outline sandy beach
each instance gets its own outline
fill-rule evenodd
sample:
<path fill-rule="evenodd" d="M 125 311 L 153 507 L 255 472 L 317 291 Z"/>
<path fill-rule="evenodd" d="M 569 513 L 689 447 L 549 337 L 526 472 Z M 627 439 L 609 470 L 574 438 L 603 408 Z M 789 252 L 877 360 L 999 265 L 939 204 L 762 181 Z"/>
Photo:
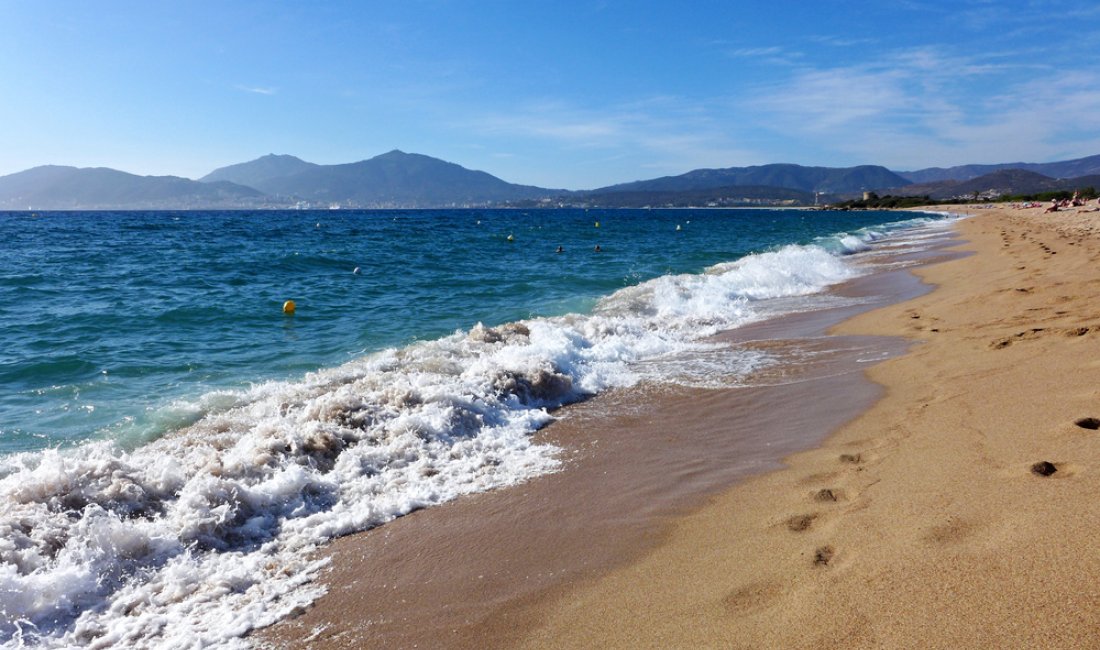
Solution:
<path fill-rule="evenodd" d="M 1100 647 L 1100 559 L 1094 539 L 1100 515 L 1100 312 L 1092 299 L 1100 287 L 1100 214 L 998 208 L 976 209 L 958 227 L 963 252 L 915 271 L 934 291 L 925 294 L 907 270 L 848 291 L 884 296 L 897 304 L 859 313 L 840 311 L 785 323 L 784 340 L 819 341 L 818 331 L 832 326 L 831 350 L 803 381 L 742 391 L 655 395 L 623 413 L 614 395 L 581 406 L 545 433 L 575 453 L 567 470 L 522 486 L 460 500 L 333 543 L 329 593 L 303 615 L 260 632 L 260 642 L 278 647 L 777 648 L 880 647 Z M 776 438 L 764 455 L 730 461 L 729 450 L 753 448 L 753 435 Z M 866 371 L 855 361 L 870 354 L 892 357 Z M 746 328 L 742 341 L 767 340 L 770 332 Z M 664 471 L 684 440 L 691 440 L 671 472 Z M 656 445 L 662 467 L 646 465 Z"/>
<path fill-rule="evenodd" d="M 872 367 L 870 377 L 888 390 L 884 399 L 817 449 L 787 458 L 788 468 L 744 483 L 676 524 L 669 540 L 642 560 L 554 603 L 545 621 L 530 635 L 525 647 L 951 647 L 1096 647 L 1100 642 L 1100 561 L 1094 535 L 1100 519 L 1100 437 L 1100 373 L 1096 354 L 1100 332 L 1097 215 L 997 208 L 984 210 L 958 227 L 974 255 L 918 271 L 937 290 L 921 298 L 850 319 L 837 332 L 902 335 L 922 342 L 907 355 Z"/>

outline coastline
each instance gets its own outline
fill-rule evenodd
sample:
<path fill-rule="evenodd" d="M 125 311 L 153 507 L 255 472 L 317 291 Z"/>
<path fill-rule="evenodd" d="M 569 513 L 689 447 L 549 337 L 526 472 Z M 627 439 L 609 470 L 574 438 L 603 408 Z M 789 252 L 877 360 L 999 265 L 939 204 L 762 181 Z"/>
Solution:
<path fill-rule="evenodd" d="M 851 315 L 910 298 L 927 290 L 907 269 L 876 273 L 841 285 L 834 293 L 866 299 L 861 304 L 783 317 L 720 334 L 727 343 L 802 355 L 815 361 L 796 364 L 797 373 L 763 380 L 761 385 L 713 390 L 640 388 L 611 393 L 564 409 L 559 420 L 537 434 L 569 450 L 565 469 L 515 488 L 476 495 L 400 518 L 378 529 L 336 540 L 324 552 L 333 562 L 323 579 L 330 592 L 300 616 L 255 633 L 259 645 L 270 647 L 515 647 L 542 624 L 547 604 L 568 599 L 574 591 L 628 569 L 665 545 L 672 524 L 749 476 L 778 469 L 783 456 L 818 445 L 830 433 L 874 404 L 882 390 L 864 378 L 865 360 L 900 355 L 909 344 L 899 337 L 855 336 L 824 337 L 825 330 Z M 925 256 L 955 256 L 934 249 Z"/>
<path fill-rule="evenodd" d="M 1100 256 L 1098 214 L 992 208 L 958 225 L 970 256 L 916 270 L 936 290 L 914 300 L 855 316 L 832 330 L 837 334 L 901 335 L 919 342 L 907 354 L 870 367 L 867 375 L 886 390 L 883 399 L 816 448 L 787 457 L 785 469 L 749 479 L 676 523 L 666 540 L 644 558 L 545 605 L 545 616 L 519 647 L 798 647 L 1095 647 L 1100 634 L 1100 559 L 1095 552 L 1095 531 L 1100 519 L 1100 419 L 1100 381 L 1100 310 L 1090 303 L 1100 280 L 1094 267 Z M 1057 470 L 1046 477 L 1032 469 L 1045 460 Z"/>

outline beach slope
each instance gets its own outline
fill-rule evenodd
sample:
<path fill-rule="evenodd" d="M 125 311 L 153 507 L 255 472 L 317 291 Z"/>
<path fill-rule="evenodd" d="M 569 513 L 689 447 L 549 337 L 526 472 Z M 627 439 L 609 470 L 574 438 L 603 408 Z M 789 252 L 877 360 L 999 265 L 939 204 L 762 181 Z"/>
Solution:
<path fill-rule="evenodd" d="M 524 647 L 672 648 L 979 647 L 1096 647 L 1100 640 L 1100 314 L 1100 213 L 1069 212 L 1047 215 L 1004 207 L 981 210 L 958 226 L 970 255 L 917 271 L 938 289 L 920 298 L 855 317 L 837 328 L 843 334 L 901 335 L 918 342 L 908 354 L 871 367 L 869 377 L 886 388 L 886 397 L 819 447 L 787 458 L 787 469 L 750 479 L 675 523 L 668 538 L 643 558 L 541 605 L 545 611 Z"/>

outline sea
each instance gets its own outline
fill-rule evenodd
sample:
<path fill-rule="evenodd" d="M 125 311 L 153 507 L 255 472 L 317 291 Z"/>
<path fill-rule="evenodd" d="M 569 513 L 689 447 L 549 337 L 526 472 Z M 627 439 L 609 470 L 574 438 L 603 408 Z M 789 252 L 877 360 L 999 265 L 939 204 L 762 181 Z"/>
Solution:
<path fill-rule="evenodd" d="M 957 217 L 947 214 L 756 209 L 534 210 L 461 210 L 0 212 L 0 647 L 249 647 L 248 632 L 303 609 L 324 592 L 316 578 L 328 560 L 313 551 L 328 541 L 467 494 L 511 486 L 560 468 L 569 461 L 563 450 L 536 435 L 563 405 L 643 384 L 734 390 L 770 364 L 792 362 L 716 341 L 714 334 L 785 314 L 823 309 L 858 299 L 830 293 L 829 287 L 892 265 L 898 250 L 918 251 L 945 234 Z"/>

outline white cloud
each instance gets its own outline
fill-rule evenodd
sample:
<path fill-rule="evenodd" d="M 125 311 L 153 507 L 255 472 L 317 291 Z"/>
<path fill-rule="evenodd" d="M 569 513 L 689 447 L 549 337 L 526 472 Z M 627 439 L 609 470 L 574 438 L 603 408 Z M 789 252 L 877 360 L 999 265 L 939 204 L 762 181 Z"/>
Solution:
<path fill-rule="evenodd" d="M 803 58 L 803 53 L 778 46 L 765 46 L 761 47 L 744 47 L 725 51 L 726 55 L 735 59 L 751 59 L 773 64 L 784 65 L 793 65 Z"/>
<path fill-rule="evenodd" d="M 781 83 L 758 87 L 741 105 L 753 113 L 756 125 L 787 138 L 804 138 L 821 150 L 843 152 L 852 160 L 884 164 L 898 169 L 975 162 L 1042 161 L 1058 157 L 1091 155 L 1100 149 L 1100 73 L 1062 73 L 1028 64 L 949 56 L 929 48 L 901 52 L 876 62 L 852 66 L 802 70 Z M 1044 71 L 1041 80 L 1035 77 L 1036 68 Z"/>
<path fill-rule="evenodd" d="M 507 135 L 547 139 L 574 146 L 596 146 L 619 139 L 621 128 L 620 117 L 599 115 L 593 112 L 580 111 L 556 102 L 527 104 L 507 113 L 497 113 L 477 119 L 472 126 L 484 135 Z"/>
<path fill-rule="evenodd" d="M 582 186 L 593 170 L 623 178 L 682 173 L 692 169 L 783 162 L 830 165 L 879 164 L 901 170 L 972 163 L 1043 162 L 1092 155 L 1100 151 L 1100 71 L 1062 72 L 1054 65 L 1043 46 L 1031 44 L 1015 52 L 992 48 L 971 56 L 955 55 L 949 47 L 919 47 L 880 53 L 876 58 L 853 64 L 801 64 L 775 70 L 768 82 L 722 86 L 718 79 L 706 93 L 696 97 L 661 95 L 603 106 L 588 106 L 562 100 L 522 103 L 462 121 L 457 126 L 491 142 L 491 149 L 507 151 L 531 149 L 549 152 L 562 173 L 582 180 L 556 183 L 563 186 Z M 783 55 L 781 48 L 765 47 L 726 51 L 737 56 L 764 58 Z"/>
<path fill-rule="evenodd" d="M 776 46 L 765 47 L 743 48 L 730 51 L 729 55 L 735 57 L 773 57 L 784 53 L 783 48 Z"/>
<path fill-rule="evenodd" d="M 852 47 L 860 45 L 869 45 L 878 42 L 875 38 L 863 38 L 841 37 L 833 35 L 814 35 L 806 39 L 814 43 L 841 48 Z"/>
<path fill-rule="evenodd" d="M 257 94 L 266 95 L 274 95 L 277 93 L 277 89 L 272 87 L 260 87 L 252 86 L 238 85 L 234 87 L 240 91 Z"/>
<path fill-rule="evenodd" d="M 533 139 L 576 152 L 587 152 L 586 158 L 604 160 L 632 158 L 640 162 L 636 165 L 680 174 L 693 168 L 723 166 L 760 161 L 758 156 L 737 146 L 726 125 L 715 121 L 710 111 L 694 102 L 666 96 L 660 96 L 598 110 L 580 108 L 560 102 L 548 102 L 526 105 L 504 114 L 499 113 L 474 120 L 469 126 L 484 136 Z"/>
<path fill-rule="evenodd" d="M 806 133 L 829 136 L 841 128 L 854 128 L 880 116 L 895 114 L 912 108 L 902 83 L 903 77 L 896 72 L 853 69 L 810 70 L 781 85 L 772 85 L 762 88 L 757 98 L 748 100 L 746 104 L 761 116 L 761 120 L 785 130 L 792 129 Z"/>

